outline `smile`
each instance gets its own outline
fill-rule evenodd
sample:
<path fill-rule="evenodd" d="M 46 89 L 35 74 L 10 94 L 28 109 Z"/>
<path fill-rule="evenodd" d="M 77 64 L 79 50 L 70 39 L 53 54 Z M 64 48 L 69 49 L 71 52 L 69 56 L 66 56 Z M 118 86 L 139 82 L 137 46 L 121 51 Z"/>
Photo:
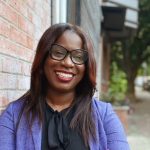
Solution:
<path fill-rule="evenodd" d="M 73 76 L 73 74 L 69 73 L 60 72 L 56 72 L 57 77 L 61 80 L 64 81 L 68 81 L 72 80 Z"/>

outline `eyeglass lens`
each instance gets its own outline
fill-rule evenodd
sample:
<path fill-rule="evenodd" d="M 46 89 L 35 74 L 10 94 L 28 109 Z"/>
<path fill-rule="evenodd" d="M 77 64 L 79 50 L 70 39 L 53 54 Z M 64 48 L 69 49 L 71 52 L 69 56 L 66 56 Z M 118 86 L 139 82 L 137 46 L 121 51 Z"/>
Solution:
<path fill-rule="evenodd" d="M 61 61 L 61 60 L 65 59 L 65 58 L 69 53 L 70 55 L 70 57 L 73 63 L 77 64 L 81 64 L 85 63 L 85 62 L 87 59 L 88 55 L 87 51 L 82 49 L 78 49 L 70 51 L 69 51 L 65 48 L 60 45 L 56 44 L 53 44 L 50 50 L 50 54 L 51 58 L 57 60 Z"/>

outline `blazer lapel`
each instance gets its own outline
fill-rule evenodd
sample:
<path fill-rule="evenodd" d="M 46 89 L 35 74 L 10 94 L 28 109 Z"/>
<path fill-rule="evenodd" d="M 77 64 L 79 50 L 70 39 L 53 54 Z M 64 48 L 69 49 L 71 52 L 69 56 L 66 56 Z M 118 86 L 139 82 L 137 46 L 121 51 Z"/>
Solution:
<path fill-rule="evenodd" d="M 35 119 L 34 121 L 31 129 L 33 141 L 34 143 L 35 150 L 41 150 L 41 140 L 42 128 L 39 123 L 38 120 L 39 119 Z"/>

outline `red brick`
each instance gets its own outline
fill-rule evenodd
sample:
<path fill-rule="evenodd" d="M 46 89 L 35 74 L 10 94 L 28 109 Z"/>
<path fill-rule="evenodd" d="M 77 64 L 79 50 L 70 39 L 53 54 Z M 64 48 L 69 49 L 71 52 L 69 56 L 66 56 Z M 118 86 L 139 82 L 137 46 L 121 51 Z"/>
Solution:
<path fill-rule="evenodd" d="M 16 92 L 16 97 L 17 99 L 21 97 L 21 96 L 27 92 L 27 90 L 16 90 L 15 94 Z"/>
<path fill-rule="evenodd" d="M 29 47 L 27 41 L 27 35 L 25 33 L 21 32 L 20 31 L 20 36 L 18 41 L 17 42 L 22 45 L 26 47 L 27 49 Z"/>
<path fill-rule="evenodd" d="M 27 11 L 27 16 L 30 22 L 33 23 L 33 14 L 31 9 L 29 7 Z"/>
<path fill-rule="evenodd" d="M 35 0 L 26 0 L 27 4 L 31 9 L 35 10 L 35 6 L 36 2 Z"/>
<path fill-rule="evenodd" d="M 17 89 L 22 90 L 28 90 L 30 85 L 30 77 L 26 76 L 18 76 L 18 80 Z"/>
<path fill-rule="evenodd" d="M 20 10 L 20 6 L 21 2 L 20 4 L 21 1 L 15 0 L 10 0 L 6 2 L 12 7 L 18 11 Z"/>
<path fill-rule="evenodd" d="M 21 37 L 20 31 L 16 28 L 12 26 L 10 28 L 10 40 L 14 41 L 18 43 L 20 43 L 21 39 L 20 35 Z M 22 42 L 24 42 L 23 40 Z"/>
<path fill-rule="evenodd" d="M 18 27 L 22 30 L 27 33 L 31 36 L 33 36 L 34 28 L 33 24 L 28 20 L 24 17 L 19 15 L 18 20 Z"/>
<path fill-rule="evenodd" d="M 27 10 L 28 8 L 26 4 L 26 1 L 20 0 L 9 0 L 7 3 L 13 8 L 20 14 L 23 16 L 27 17 L 28 16 L 27 13 L 28 15 Z"/>
<path fill-rule="evenodd" d="M 18 56 L 17 50 L 18 52 L 18 46 L 15 45 L 17 44 L 15 44 L 9 40 L 2 37 L 0 37 L 0 51 L 1 53 L 16 57 Z"/>
<path fill-rule="evenodd" d="M 0 12 L 1 16 L 5 18 L 7 20 L 16 25 L 18 24 L 18 15 L 13 9 L 13 8 L 8 6 L 8 5 L 1 1 L 0 3 L 1 7 Z"/>
<path fill-rule="evenodd" d="M 0 37 L 0 52 L 4 54 L 10 55 L 16 57 L 17 57 L 16 49 L 16 45 L 13 44 L 15 43 L 13 43 L 7 39 L 6 39 L 2 37 Z"/>
<path fill-rule="evenodd" d="M 7 98 L 6 97 L 0 96 L 0 106 L 6 106 L 9 102 Z"/>
<path fill-rule="evenodd" d="M 23 62 L 21 64 L 21 74 L 25 75 L 30 76 L 31 72 L 30 74 L 31 70 L 31 63 Z"/>
<path fill-rule="evenodd" d="M 0 90 L 0 106 L 3 106 L 7 104 L 7 102 L 6 104 L 8 97 L 7 99 L 8 94 L 7 96 L 7 90 Z M 5 101 L 2 101 L 3 100 Z"/>
<path fill-rule="evenodd" d="M 11 26 L 10 31 L 10 39 L 15 42 L 17 42 L 17 43 L 22 45 L 26 47 L 28 47 L 27 40 L 27 35 L 16 28 L 15 28 Z"/>
<path fill-rule="evenodd" d="M 7 90 L 8 95 L 8 99 L 10 103 L 11 102 L 18 99 L 19 98 L 28 90 Z"/>
<path fill-rule="evenodd" d="M 16 89 L 17 87 L 17 75 L 9 74 L 7 74 L 7 81 L 6 86 L 7 84 L 7 89 Z"/>
<path fill-rule="evenodd" d="M 35 54 L 34 51 L 27 49 L 22 47 L 21 51 L 22 55 L 21 53 L 20 58 L 29 62 L 32 62 Z"/>
<path fill-rule="evenodd" d="M 13 41 L 19 43 L 17 44 L 22 44 L 20 45 L 27 47 L 25 48 L 33 49 L 33 39 L 28 36 L 27 35 L 27 34 L 23 33 L 25 32 L 22 32 L 16 28 L 15 28 L 11 26 L 10 29 L 10 39 Z"/>
<path fill-rule="evenodd" d="M 28 8 L 26 2 L 27 1 L 21 1 L 20 6 L 20 10 L 19 11 L 22 15 L 23 16 L 28 17 Z M 18 1 L 19 0 L 17 0 L 17 1 Z M 32 1 L 33 0 L 31 0 L 31 1 Z"/>
<path fill-rule="evenodd" d="M 7 74 L 1 73 L 0 74 L 0 82 L 1 86 L 0 84 L 0 89 L 7 89 Z"/>
<path fill-rule="evenodd" d="M 27 37 L 27 45 L 29 49 L 33 50 L 33 39 L 28 36 Z"/>
<path fill-rule="evenodd" d="M 50 1 L 48 0 L 41 1 L 31 0 L 2 0 L 0 3 L 0 15 L 1 13 L 0 22 L 0 83 L 0 111 L 5 107 L 1 107 L 1 105 L 6 104 L 10 101 L 14 100 L 21 96 L 29 87 L 30 81 L 30 70 L 32 61 L 35 54 L 35 50 L 38 42 L 42 34 L 45 30 L 50 24 Z M 4 93 L 1 91 L 5 91 Z"/>
<path fill-rule="evenodd" d="M 28 23 L 24 17 L 20 15 L 18 17 L 18 27 L 24 31 L 26 32 L 27 31 L 26 27 L 27 29 Z"/>
<path fill-rule="evenodd" d="M 33 60 L 34 55 L 34 51 L 32 50 L 30 50 L 22 46 L 20 46 L 4 38 L 0 37 L 0 51 L 1 53 L 16 57 L 17 58 L 30 62 L 34 61 Z"/>
<path fill-rule="evenodd" d="M 33 45 L 33 49 L 35 52 L 39 41 L 40 40 L 36 40 L 35 38 Z"/>
<path fill-rule="evenodd" d="M 3 57 L 3 63 L 2 61 L 3 66 L 2 71 L 5 72 L 12 73 L 21 74 L 21 64 L 17 59 L 9 57 Z"/>
<path fill-rule="evenodd" d="M 8 50 L 8 44 L 7 44 L 5 39 L 1 36 L 0 37 L 0 52 L 5 54 L 6 50 L 8 53 L 7 48 Z M 10 52 L 10 51 L 9 50 L 9 52 Z"/>
<path fill-rule="evenodd" d="M 9 37 L 10 35 L 10 25 L 0 18 L 0 35 L 2 35 L 6 37 Z"/>
<path fill-rule="evenodd" d="M 41 29 L 42 23 L 41 17 L 39 16 L 35 13 L 33 13 L 33 24 L 35 25 L 36 29 Z"/>
<path fill-rule="evenodd" d="M 40 6 L 42 5 L 36 3 L 35 7 L 36 5 L 35 11 L 37 15 L 40 19 L 41 21 L 42 17 L 46 17 L 42 15 L 44 14 L 43 13 L 44 9 Z"/>
<path fill-rule="evenodd" d="M 18 91 L 16 90 L 8 90 L 8 98 L 9 102 L 16 100 L 21 96 L 18 96 Z"/>
<path fill-rule="evenodd" d="M 34 11 L 30 9 L 32 8 L 27 7 L 27 5 L 26 1 L 11 0 L 9 0 L 8 3 L 8 4 L 18 12 L 19 16 L 21 16 L 27 19 L 32 22 L 33 22 L 32 19 L 32 11 Z M 31 0 L 30 3 L 33 3 Z"/>
<path fill-rule="evenodd" d="M 2 72 L 2 65 L 3 55 L 0 54 L 0 72 Z"/>
<path fill-rule="evenodd" d="M 28 27 L 27 33 L 32 37 L 34 38 L 34 37 L 35 28 L 34 30 L 35 26 L 33 23 L 29 22 Z"/>

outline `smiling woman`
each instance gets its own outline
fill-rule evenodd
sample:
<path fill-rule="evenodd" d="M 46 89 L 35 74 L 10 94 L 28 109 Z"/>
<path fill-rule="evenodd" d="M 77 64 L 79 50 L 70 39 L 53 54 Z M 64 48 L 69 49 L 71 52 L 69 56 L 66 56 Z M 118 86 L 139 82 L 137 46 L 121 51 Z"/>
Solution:
<path fill-rule="evenodd" d="M 117 116 L 112 109 L 111 105 L 97 100 L 93 96 L 96 88 L 96 66 L 92 44 L 88 37 L 80 27 L 69 24 L 55 24 L 46 30 L 39 42 L 37 48 L 31 71 L 31 83 L 29 91 L 17 100 L 9 105 L 0 117 L 0 149 L 7 150 L 41 150 L 90 150 L 129 150 L 129 147 L 125 137 L 124 130 Z"/>
<path fill-rule="evenodd" d="M 46 61 L 45 62 L 44 69 L 45 75 L 47 79 L 49 84 L 48 83 L 48 87 L 49 85 L 48 92 L 50 98 L 52 94 L 57 95 L 61 92 L 65 92 L 65 96 L 69 94 L 72 98 L 68 97 L 69 98 L 65 97 L 64 100 L 61 100 L 62 105 L 63 104 L 69 103 L 67 104 L 70 105 L 72 101 L 70 101 L 71 98 L 73 101 L 73 98 L 75 94 L 75 90 L 77 85 L 80 82 L 84 75 L 85 68 L 84 61 L 84 57 L 79 58 L 81 57 L 79 56 L 84 55 L 84 53 L 82 49 L 82 39 L 74 32 L 70 30 L 66 31 L 59 37 L 57 41 L 56 40 L 57 45 L 53 45 L 50 50 L 50 56 L 52 57 L 47 57 Z M 70 53 L 71 54 L 67 55 L 66 51 Z M 65 52 L 66 53 L 64 56 L 63 52 Z M 80 63 L 81 60 L 81 65 Z"/>

